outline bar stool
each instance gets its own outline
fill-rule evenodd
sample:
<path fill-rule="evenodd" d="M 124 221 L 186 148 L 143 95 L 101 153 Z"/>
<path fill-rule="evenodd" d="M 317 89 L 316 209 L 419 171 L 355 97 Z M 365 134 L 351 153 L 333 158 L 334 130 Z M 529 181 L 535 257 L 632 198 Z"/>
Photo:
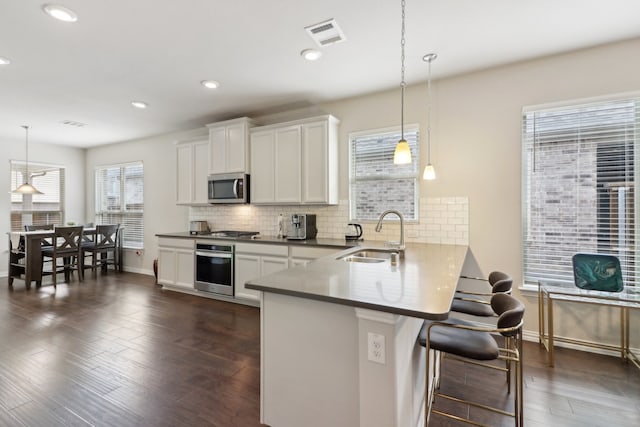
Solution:
<path fill-rule="evenodd" d="M 457 290 L 451 307 L 451 311 L 475 316 L 486 317 L 496 316 L 488 299 L 483 299 L 480 297 L 489 297 L 495 294 L 500 293 L 510 294 L 512 289 L 513 280 L 508 274 L 498 271 L 494 271 L 489 274 L 487 279 L 475 277 L 461 276 L 464 279 L 469 279 L 486 282 L 491 287 L 485 292 L 481 292 Z"/>
<path fill-rule="evenodd" d="M 57 281 L 57 274 L 61 271 L 65 271 L 65 279 L 68 280 L 70 270 L 77 270 L 79 281 L 83 281 L 83 274 L 81 254 L 81 241 L 83 233 L 83 226 L 65 226 L 63 227 L 55 227 L 52 246 L 42 246 L 42 256 L 51 258 L 52 264 L 53 285 L 56 287 Z M 59 258 L 63 258 L 62 270 L 58 270 L 57 262 Z"/>
<path fill-rule="evenodd" d="M 425 320 L 418 337 L 419 344 L 426 348 L 426 425 L 428 426 L 431 413 L 435 413 L 446 417 L 467 423 L 482 426 L 482 424 L 433 408 L 436 398 L 442 398 L 455 402 L 466 404 L 500 414 L 514 417 L 516 427 L 521 427 L 523 423 L 523 412 L 522 338 L 522 329 L 525 306 L 511 295 L 498 293 L 491 297 L 491 306 L 498 316 L 497 327 L 484 327 L 458 319 L 451 319 L 441 322 Z M 464 362 L 506 372 L 508 392 L 511 393 L 511 365 L 515 363 L 515 378 L 514 411 L 510 412 L 497 408 L 445 394 L 440 392 L 442 354 L 451 355 L 455 358 L 459 358 Z M 483 363 L 494 360 L 503 360 L 507 362 L 505 367 Z M 501 348 L 492 333 L 500 333 L 504 338 L 504 344 Z M 429 374 L 432 368 L 431 386 L 429 389 Z M 430 357 L 430 349 L 435 351 L 434 358 Z"/>

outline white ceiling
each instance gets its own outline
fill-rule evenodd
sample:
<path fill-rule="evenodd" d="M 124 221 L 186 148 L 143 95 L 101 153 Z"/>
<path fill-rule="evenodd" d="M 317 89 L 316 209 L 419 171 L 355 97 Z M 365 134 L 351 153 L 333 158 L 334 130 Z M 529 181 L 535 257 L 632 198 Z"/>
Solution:
<path fill-rule="evenodd" d="M 31 125 L 30 141 L 87 147 L 198 127 L 214 121 L 244 115 L 264 114 L 292 106 L 303 106 L 390 88 L 400 84 L 400 0 L 59 0 L 61 4 L 75 11 L 80 16 L 76 23 L 59 22 L 42 13 L 43 0 L 0 0 L 0 56 L 11 59 L 11 65 L 0 66 L 0 141 L 4 144 L 24 140 L 23 124 Z M 432 67 L 434 78 L 640 36 L 640 0 L 406 0 L 406 71 L 408 84 L 426 80 L 426 65 L 421 59 L 425 53 L 437 52 L 439 57 Z M 300 58 L 299 51 L 315 46 L 303 28 L 334 17 L 348 40 L 322 49 L 323 57 L 311 63 Z M 207 90 L 198 83 L 205 78 L 221 82 L 219 90 Z M 144 100 L 151 106 L 145 110 L 134 109 L 131 100 Z M 88 124 L 83 129 L 61 124 L 65 119 Z"/>

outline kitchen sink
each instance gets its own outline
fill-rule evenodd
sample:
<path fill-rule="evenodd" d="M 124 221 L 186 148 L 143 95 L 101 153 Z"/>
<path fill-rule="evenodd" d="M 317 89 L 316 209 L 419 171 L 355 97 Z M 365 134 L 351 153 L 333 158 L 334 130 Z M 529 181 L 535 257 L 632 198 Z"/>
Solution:
<path fill-rule="evenodd" d="M 350 253 L 336 259 L 348 262 L 371 263 L 379 263 L 386 262 L 390 261 L 393 253 L 399 254 L 397 250 L 374 249 L 366 248 L 368 249 L 363 249 Z"/>
<path fill-rule="evenodd" d="M 387 261 L 386 259 L 377 258 L 373 258 L 358 256 L 347 256 L 340 259 L 346 262 L 370 263 L 379 263 Z"/>

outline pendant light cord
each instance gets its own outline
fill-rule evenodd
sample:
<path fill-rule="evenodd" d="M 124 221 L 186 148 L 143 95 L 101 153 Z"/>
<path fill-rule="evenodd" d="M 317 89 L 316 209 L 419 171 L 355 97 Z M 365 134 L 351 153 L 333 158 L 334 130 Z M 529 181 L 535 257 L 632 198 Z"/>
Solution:
<path fill-rule="evenodd" d="M 29 162 L 28 155 L 29 149 L 28 151 L 29 135 L 29 126 L 25 125 L 21 126 L 25 129 L 26 133 L 26 156 L 25 154 L 26 162 L 26 170 L 25 183 L 29 184 Z"/>
<path fill-rule="evenodd" d="M 431 63 L 433 59 L 429 59 L 428 64 L 428 82 L 427 87 L 428 91 L 427 96 L 428 100 L 427 107 L 427 113 L 428 117 L 427 126 L 428 163 L 431 164 Z"/>
<path fill-rule="evenodd" d="M 405 83 L 405 0 L 401 0 L 401 40 L 401 101 L 401 140 L 404 140 L 404 105 Z"/>

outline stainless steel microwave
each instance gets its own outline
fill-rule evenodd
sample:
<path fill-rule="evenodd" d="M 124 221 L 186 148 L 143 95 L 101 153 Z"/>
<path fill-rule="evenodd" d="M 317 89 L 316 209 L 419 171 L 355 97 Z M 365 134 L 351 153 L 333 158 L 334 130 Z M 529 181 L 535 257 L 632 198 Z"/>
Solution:
<path fill-rule="evenodd" d="M 213 174 L 208 176 L 208 202 L 215 204 L 249 203 L 249 175 L 242 173 L 235 173 L 231 174 Z"/>

